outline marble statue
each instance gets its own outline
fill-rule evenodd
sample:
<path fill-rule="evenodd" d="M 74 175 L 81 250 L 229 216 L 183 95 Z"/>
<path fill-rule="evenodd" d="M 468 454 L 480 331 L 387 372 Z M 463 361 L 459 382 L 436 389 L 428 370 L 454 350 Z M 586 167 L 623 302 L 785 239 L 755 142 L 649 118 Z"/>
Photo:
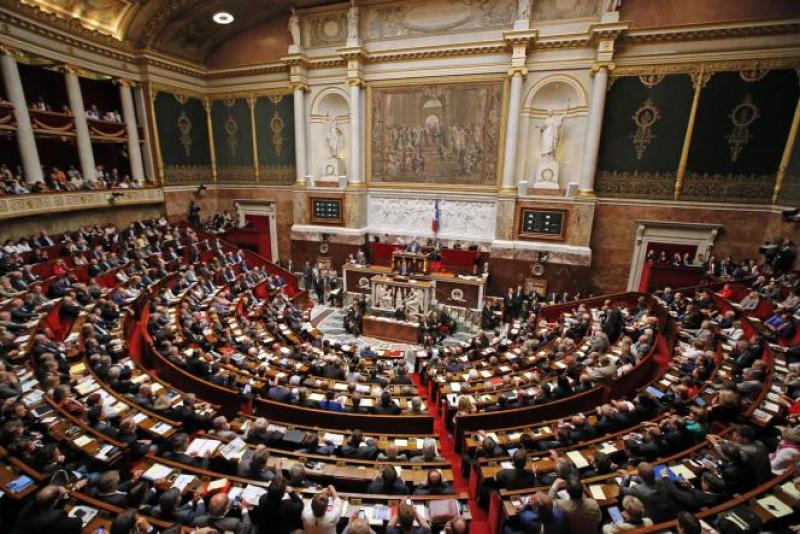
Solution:
<path fill-rule="evenodd" d="M 288 27 L 291 35 L 294 46 L 300 46 L 301 40 L 300 19 L 294 7 L 292 7 L 291 11 L 291 15 L 289 19 Z"/>
<path fill-rule="evenodd" d="M 336 117 L 332 117 L 328 114 L 326 117 L 326 121 L 328 125 L 327 140 L 330 159 L 338 159 L 341 149 L 341 130 L 338 124 L 338 120 Z"/>
<path fill-rule="evenodd" d="M 394 309 L 394 298 L 391 290 L 388 286 L 382 285 L 376 285 L 377 300 L 380 308 L 390 310 Z"/>
<path fill-rule="evenodd" d="M 419 291 L 411 289 L 405 299 L 404 303 L 408 316 L 411 317 L 421 314 L 421 308 L 422 304 Z"/>
<path fill-rule="evenodd" d="M 539 128 L 541 131 L 541 159 L 554 159 L 563 131 L 563 122 L 567 112 L 565 108 L 560 114 L 554 114 L 552 108 L 548 110 L 548 115 L 543 124 Z"/>
<path fill-rule="evenodd" d="M 516 20 L 522 20 L 529 21 L 530 17 L 531 7 L 531 0 L 517 0 L 517 13 Z"/>
<path fill-rule="evenodd" d="M 347 15 L 347 42 L 357 42 L 359 39 L 359 9 L 356 4 L 355 0 L 351 0 L 351 6 L 348 10 Z"/>

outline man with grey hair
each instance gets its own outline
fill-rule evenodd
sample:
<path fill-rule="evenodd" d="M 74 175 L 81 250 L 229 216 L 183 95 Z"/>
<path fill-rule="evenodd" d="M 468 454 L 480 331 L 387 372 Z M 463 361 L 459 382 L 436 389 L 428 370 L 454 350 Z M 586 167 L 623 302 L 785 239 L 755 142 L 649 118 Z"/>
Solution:
<path fill-rule="evenodd" d="M 385 450 L 379 453 L 377 459 L 379 461 L 399 462 L 403 462 L 408 461 L 407 457 L 405 453 L 400 453 L 397 445 L 393 441 L 386 446 Z"/>
<path fill-rule="evenodd" d="M 436 441 L 432 438 L 426 438 L 423 443 L 422 454 L 411 458 L 410 462 L 438 462 L 443 461 L 443 458 L 437 454 L 436 445 Z"/>

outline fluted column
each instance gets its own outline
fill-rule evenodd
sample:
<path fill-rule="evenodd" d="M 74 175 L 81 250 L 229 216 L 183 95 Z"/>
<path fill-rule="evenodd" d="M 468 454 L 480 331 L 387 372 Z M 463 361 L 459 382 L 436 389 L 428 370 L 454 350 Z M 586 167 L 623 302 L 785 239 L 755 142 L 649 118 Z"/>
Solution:
<path fill-rule="evenodd" d="M 68 67 L 65 73 L 65 79 L 69 105 L 74 117 L 76 132 L 76 137 L 78 153 L 82 173 L 85 179 L 94 179 L 96 175 L 95 163 L 86 114 L 81 91 L 79 79 L 73 70 Z"/>
<path fill-rule="evenodd" d="M 14 108 L 14 113 L 17 126 L 17 140 L 24 177 L 27 182 L 43 182 L 43 174 L 26 100 L 16 60 L 7 50 L 0 49 L 0 68 L 6 93 Z"/>
<path fill-rule="evenodd" d="M 350 184 L 354 184 L 363 182 L 363 178 L 361 174 L 361 153 L 360 149 L 361 137 L 361 82 L 357 80 L 350 80 L 350 143 L 348 171 Z"/>
<path fill-rule="evenodd" d="M 305 184 L 307 172 L 306 126 L 305 99 L 305 94 L 306 86 L 300 83 L 296 83 L 293 90 L 294 100 L 294 115 L 296 163 L 296 184 Z"/>
<path fill-rule="evenodd" d="M 594 77 L 583 153 L 579 187 L 579 194 L 591 197 L 594 193 L 594 185 L 600 142 L 607 88 L 609 66 L 605 64 L 598 64 L 594 70 Z"/>
<path fill-rule="evenodd" d="M 142 146 L 142 156 L 145 176 L 148 181 L 154 183 L 158 181 L 154 158 L 151 146 L 157 145 L 157 137 L 153 114 L 152 119 L 148 119 L 148 114 L 150 107 L 151 100 L 142 86 L 133 88 L 134 98 L 134 102 L 137 115 L 142 121 L 141 125 L 144 133 L 144 142 Z M 153 119 L 153 125 L 151 129 L 149 121 Z"/>
<path fill-rule="evenodd" d="M 511 74 L 507 124 L 504 157 L 502 186 L 501 191 L 509 192 L 514 190 L 515 184 L 515 166 L 517 157 L 517 153 L 520 113 L 521 111 L 521 97 L 523 77 L 528 72 L 523 68 L 514 68 Z"/>
<path fill-rule="evenodd" d="M 139 139 L 137 122 L 131 86 L 128 82 L 121 80 L 119 84 L 122 108 L 122 114 L 126 127 L 128 139 L 128 146 L 129 160 L 131 171 L 131 177 L 134 182 L 141 184 L 144 180 L 144 171 L 140 140 Z"/>

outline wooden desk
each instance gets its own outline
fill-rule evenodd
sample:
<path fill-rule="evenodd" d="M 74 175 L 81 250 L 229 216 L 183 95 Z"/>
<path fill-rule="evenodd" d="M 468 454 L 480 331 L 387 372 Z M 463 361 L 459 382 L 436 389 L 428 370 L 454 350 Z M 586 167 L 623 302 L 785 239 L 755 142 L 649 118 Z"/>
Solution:
<path fill-rule="evenodd" d="M 413 323 L 369 316 L 363 317 L 363 336 L 404 343 L 415 344 L 418 342 L 418 323 Z"/>

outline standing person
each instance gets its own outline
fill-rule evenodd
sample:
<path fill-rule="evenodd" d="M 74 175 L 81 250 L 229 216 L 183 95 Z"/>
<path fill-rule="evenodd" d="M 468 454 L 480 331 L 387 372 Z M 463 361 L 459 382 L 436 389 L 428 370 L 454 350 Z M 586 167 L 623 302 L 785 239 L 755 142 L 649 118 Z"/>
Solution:
<path fill-rule="evenodd" d="M 311 502 L 310 507 L 304 509 L 302 515 L 302 521 L 305 534 L 336 534 L 336 528 L 341 516 L 342 510 L 342 501 L 337 495 L 334 486 L 327 486 L 329 487 L 315 495 Z"/>
<path fill-rule="evenodd" d="M 200 226 L 200 208 L 193 199 L 190 202 L 188 210 L 187 215 L 188 220 L 191 225 L 198 227 Z"/>
<path fill-rule="evenodd" d="M 313 283 L 313 287 L 316 294 L 317 298 L 318 305 L 324 305 L 325 281 L 321 274 L 317 271 L 314 276 Z"/>

